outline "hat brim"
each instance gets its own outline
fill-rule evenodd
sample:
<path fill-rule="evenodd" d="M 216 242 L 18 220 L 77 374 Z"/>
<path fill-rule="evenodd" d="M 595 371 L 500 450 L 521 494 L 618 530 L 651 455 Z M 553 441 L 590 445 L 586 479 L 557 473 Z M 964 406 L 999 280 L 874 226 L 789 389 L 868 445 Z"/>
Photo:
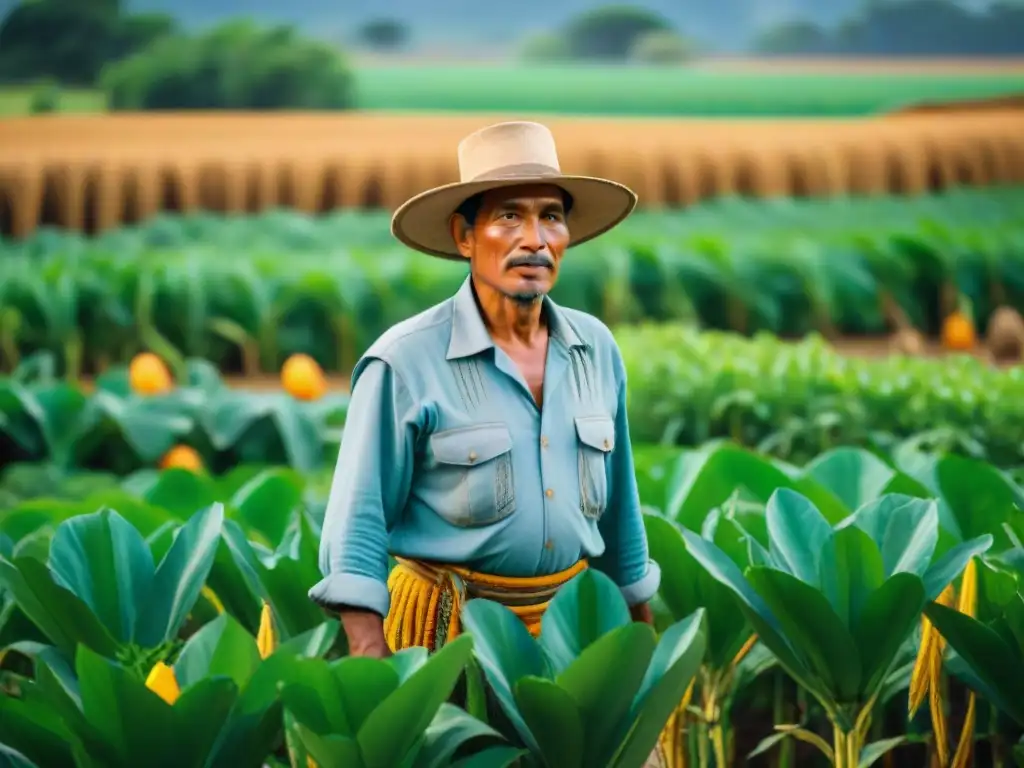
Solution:
<path fill-rule="evenodd" d="M 452 237 L 449 226 L 451 216 L 465 200 L 479 193 L 502 188 L 532 184 L 549 184 L 562 188 L 572 196 L 573 204 L 567 218 L 571 247 L 595 238 L 616 226 L 633 211 L 637 203 L 637 195 L 629 188 L 616 182 L 593 177 L 565 175 L 538 175 L 454 183 L 428 190 L 410 199 L 397 209 L 392 217 L 391 232 L 398 240 L 412 249 L 437 257 L 454 260 L 464 260 Z"/>

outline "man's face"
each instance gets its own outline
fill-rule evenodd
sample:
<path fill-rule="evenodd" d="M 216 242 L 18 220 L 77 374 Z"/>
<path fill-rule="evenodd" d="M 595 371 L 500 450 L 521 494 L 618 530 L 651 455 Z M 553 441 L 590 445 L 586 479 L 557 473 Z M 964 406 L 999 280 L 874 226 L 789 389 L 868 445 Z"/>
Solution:
<path fill-rule="evenodd" d="M 468 227 L 460 215 L 453 218 L 452 225 L 453 235 L 461 254 L 470 260 L 473 277 L 520 304 L 531 304 L 550 291 L 556 282 L 561 259 L 570 240 L 563 194 L 558 187 L 550 185 L 525 185 L 489 191 L 483 196 L 475 221 Z"/>

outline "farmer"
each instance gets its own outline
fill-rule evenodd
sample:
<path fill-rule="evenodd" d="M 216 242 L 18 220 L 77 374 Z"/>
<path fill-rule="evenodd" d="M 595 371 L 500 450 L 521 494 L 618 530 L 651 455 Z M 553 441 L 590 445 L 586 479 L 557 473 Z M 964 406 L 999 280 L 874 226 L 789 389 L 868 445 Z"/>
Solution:
<path fill-rule="evenodd" d="M 406 245 L 431 256 L 467 262 L 470 274 L 453 297 L 387 330 L 358 362 L 351 376 L 352 395 L 323 528 L 320 560 L 324 578 L 309 591 L 312 600 L 340 616 L 352 655 L 382 657 L 414 644 L 436 650 L 460 632 L 459 611 L 465 601 L 479 595 L 508 604 L 536 636 L 544 609 L 558 588 L 589 566 L 603 571 L 619 586 L 635 620 L 652 623 L 648 602 L 659 586 L 660 571 L 648 555 L 627 425 L 625 371 L 610 330 L 592 316 L 556 305 L 546 294 L 555 286 L 566 249 L 610 230 L 629 215 L 637 201 L 630 189 L 607 180 L 561 174 L 553 137 L 542 124 L 510 121 L 471 134 L 458 146 L 461 181 L 428 191 L 409 200 L 394 213 L 391 232 Z M 388 553 L 398 562 L 388 577 Z"/>

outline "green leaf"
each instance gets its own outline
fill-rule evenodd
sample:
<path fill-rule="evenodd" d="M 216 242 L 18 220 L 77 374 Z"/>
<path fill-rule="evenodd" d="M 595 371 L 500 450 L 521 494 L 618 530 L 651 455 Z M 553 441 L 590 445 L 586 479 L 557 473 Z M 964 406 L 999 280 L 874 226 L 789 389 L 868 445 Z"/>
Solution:
<path fill-rule="evenodd" d="M 39 766 L 74 766 L 71 747 L 71 735 L 57 711 L 47 705 L 45 701 L 36 696 L 30 699 L 0 694 L 0 743 L 17 750 Z"/>
<path fill-rule="evenodd" d="M 219 542 L 224 513 L 222 505 L 214 504 L 192 516 L 179 530 L 170 549 L 157 567 L 153 580 L 153 591 L 141 612 L 137 640 L 143 646 L 155 646 L 176 636 L 182 624 L 195 603 L 211 569 Z"/>
<path fill-rule="evenodd" d="M 929 564 L 938 542 L 938 508 L 934 500 L 927 500 L 896 494 L 889 494 L 859 509 L 843 524 L 852 524 L 864 531 L 874 540 L 882 556 L 884 571 L 886 578 L 897 572 L 907 572 L 922 576 Z"/>
<path fill-rule="evenodd" d="M 835 524 L 847 515 L 848 511 L 839 500 L 815 481 L 809 478 L 792 479 L 766 459 L 740 447 L 717 443 L 681 456 L 674 475 L 669 484 L 670 501 L 665 515 L 691 530 L 699 530 L 705 517 L 710 510 L 721 505 L 740 487 L 747 489 L 765 503 L 777 489 L 784 488 L 795 490 L 808 497 L 830 523 Z"/>
<path fill-rule="evenodd" d="M 621 744 L 611 764 L 615 768 L 626 768 L 644 763 L 654 748 L 668 719 L 679 705 L 689 685 L 699 670 L 706 648 L 706 614 L 701 608 L 691 615 L 670 626 L 661 636 L 638 692 L 634 699 L 632 712 L 633 726 Z"/>
<path fill-rule="evenodd" d="M 450 696 L 472 652 L 473 638 L 463 635 L 448 643 L 431 657 L 429 661 L 371 712 L 358 731 L 357 739 L 366 768 L 389 768 L 402 763 L 403 759 L 422 736 L 442 705 Z"/>
<path fill-rule="evenodd" d="M 12 563 L 0 557 L 0 582 L 9 589 L 20 609 L 47 637 L 68 656 L 72 656 L 80 644 L 106 656 L 114 656 L 118 645 L 87 605 L 71 592 L 54 582 L 46 565 L 33 558 L 16 558 Z"/>
<path fill-rule="evenodd" d="M 835 597 L 830 596 L 830 601 L 847 628 L 856 628 L 869 597 L 881 586 L 885 578 L 882 557 L 874 542 L 864 531 L 853 525 L 836 531 L 833 543 L 835 555 L 834 577 L 836 584 L 834 592 Z"/>
<path fill-rule="evenodd" d="M 215 676 L 225 676 L 234 681 L 239 689 L 244 689 L 254 671 L 261 662 L 255 639 L 232 617 L 227 614 L 221 614 L 192 635 L 183 647 L 173 668 L 179 685 L 183 690 L 205 678 Z"/>
<path fill-rule="evenodd" d="M 821 592 L 790 574 L 756 565 L 748 570 L 747 578 L 777 618 L 785 635 L 806 661 L 810 669 L 826 686 L 834 701 L 841 704 L 857 702 L 861 672 L 859 655 L 853 638 Z M 830 702 L 822 702 L 826 707 Z"/>
<path fill-rule="evenodd" d="M 710 576 L 689 553 L 679 528 L 669 520 L 645 514 L 644 519 L 649 545 L 650 556 L 661 568 L 662 576 L 659 594 L 672 613 L 672 621 L 679 621 L 703 607 L 707 613 L 708 655 L 707 664 L 714 670 L 724 669 L 730 664 L 742 645 L 750 635 L 750 629 L 733 592 Z M 720 539 L 731 534 L 723 530 L 721 526 L 717 532 Z"/>
<path fill-rule="evenodd" d="M 829 490 L 850 510 L 856 510 L 867 502 L 874 501 L 885 491 L 886 487 L 896 475 L 896 471 L 872 453 L 864 449 L 848 447 L 841 447 L 820 454 L 804 467 L 804 475 L 812 478 Z"/>
<path fill-rule="evenodd" d="M 346 735 L 357 735 L 372 712 L 400 687 L 401 679 L 396 666 L 387 661 L 383 664 L 378 660 L 370 658 L 351 657 L 338 661 L 333 670 L 343 704 L 343 713 L 348 726 L 342 733 Z"/>
<path fill-rule="evenodd" d="M 769 552 L 777 568 L 785 571 L 807 584 L 816 587 L 820 584 L 821 562 L 824 553 L 829 552 L 833 532 L 831 527 L 814 505 L 805 496 L 784 488 L 773 493 L 767 505 L 765 514 L 769 536 Z"/>
<path fill-rule="evenodd" d="M 302 743 L 319 768 L 363 768 L 367 765 L 362 758 L 359 747 L 355 740 L 347 737 L 332 734 L 328 735 L 318 735 L 301 724 L 296 727 Z"/>
<path fill-rule="evenodd" d="M 213 505 L 216 501 L 214 485 L 210 478 L 183 468 L 171 468 L 161 472 L 155 483 L 144 492 L 143 497 L 148 503 L 168 510 L 185 520 L 197 511 Z"/>
<path fill-rule="evenodd" d="M 478 739 L 489 737 L 498 740 L 502 738 L 498 732 L 452 704 L 444 703 L 440 707 L 436 716 L 424 734 L 424 740 L 415 762 L 416 768 L 446 768 L 452 763 L 451 758 L 458 748 L 471 739 Z"/>
<path fill-rule="evenodd" d="M 900 648 L 919 620 L 925 600 L 924 586 L 919 576 L 904 572 L 891 576 L 869 596 L 863 607 L 858 623 L 852 627 L 861 664 L 861 679 L 859 688 L 862 696 L 869 699 L 884 682 Z"/>
<path fill-rule="evenodd" d="M 521 714 L 539 746 L 544 765 L 550 768 L 583 768 L 586 735 L 582 712 L 575 699 L 557 684 L 543 678 L 527 676 L 515 683 L 515 698 Z"/>
<path fill-rule="evenodd" d="M 643 623 L 631 623 L 609 632 L 591 644 L 556 679 L 557 684 L 568 692 L 576 702 L 586 729 L 583 765 L 605 765 L 627 733 L 626 727 L 636 693 L 640 690 L 656 645 L 653 628 Z"/>
<path fill-rule="evenodd" d="M 248 528 L 261 532 L 269 541 L 276 542 L 281 540 L 288 522 L 288 514 L 300 504 L 302 497 L 303 479 L 293 471 L 285 468 L 274 468 L 262 472 L 240 488 L 231 499 L 230 506 L 237 510 L 237 516 Z"/>
<path fill-rule="evenodd" d="M 87 722 L 96 728 L 103 740 L 115 748 L 124 768 L 136 764 L 139 759 L 151 761 L 154 755 L 174 754 L 178 748 L 172 708 L 155 694 L 144 687 L 143 681 L 139 680 L 115 663 L 95 654 L 85 647 L 80 647 L 76 657 L 76 669 L 79 679 L 83 714 Z"/>
<path fill-rule="evenodd" d="M 988 551 L 992 547 L 993 539 L 991 535 L 986 534 L 961 543 L 953 547 L 927 569 L 923 575 L 926 594 L 929 600 L 935 600 L 945 587 L 961 574 L 971 559 Z"/>
<path fill-rule="evenodd" d="M 516 764 L 518 760 L 526 754 L 525 750 L 509 746 L 498 746 L 486 749 L 452 763 L 451 768 L 508 768 Z"/>
<path fill-rule="evenodd" d="M 527 676 L 550 678 L 548 667 L 539 645 L 530 634 L 521 620 L 505 606 L 489 600 L 477 598 L 467 601 L 462 612 L 462 623 L 466 633 L 473 637 L 473 652 L 504 711 L 528 746 L 535 750 L 540 750 L 518 711 L 511 687 L 520 679 Z"/>
<path fill-rule="evenodd" d="M 628 607 L 619 589 L 611 579 L 599 571 L 587 569 L 562 586 L 551 601 L 542 618 L 541 631 L 539 642 L 550 663 L 553 673 L 557 675 L 573 663 L 586 647 L 614 629 L 631 623 Z"/>
<path fill-rule="evenodd" d="M 858 763 L 856 768 L 868 768 L 880 759 L 897 747 L 907 744 L 911 740 L 906 736 L 900 736 L 880 740 L 870 743 L 864 746 L 860 754 Z"/>
<path fill-rule="evenodd" d="M 1024 666 L 1017 652 L 998 634 L 988 626 L 951 608 L 933 602 L 925 605 L 924 612 L 942 636 L 971 669 L 987 685 L 989 694 L 997 697 L 992 702 L 1020 725 L 1024 725 Z"/>
<path fill-rule="evenodd" d="M 105 509 L 95 513 L 83 515 L 67 520 L 58 527 L 51 546 L 49 564 L 57 583 L 79 596 L 93 611 L 99 620 L 120 643 L 127 644 L 136 640 L 137 613 L 146 603 L 152 590 L 154 567 L 152 556 L 140 533 L 115 511 Z"/>

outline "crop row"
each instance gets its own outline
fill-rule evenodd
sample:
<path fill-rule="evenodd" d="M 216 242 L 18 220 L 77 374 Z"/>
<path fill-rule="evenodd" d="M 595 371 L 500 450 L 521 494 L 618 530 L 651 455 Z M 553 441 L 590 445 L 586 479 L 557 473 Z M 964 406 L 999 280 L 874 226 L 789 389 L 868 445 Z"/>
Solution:
<path fill-rule="evenodd" d="M 408 651 L 387 662 L 349 661 L 340 629 L 306 598 L 319 576 L 317 552 L 324 495 L 287 468 L 240 467 L 217 479 L 179 469 L 141 474 L 75 499 L 35 499 L 19 503 L 0 516 L 0 744 L 31 759 L 35 766 L 284 766 L 595 765 L 641 768 L 666 722 L 673 723 L 661 748 L 689 757 L 689 764 L 741 765 L 750 753 L 775 752 L 780 766 L 828 764 L 853 768 L 891 751 L 899 764 L 946 764 L 954 752 L 988 752 L 1002 765 L 1024 750 L 1024 547 L 1024 489 L 984 462 L 930 453 L 884 461 L 866 450 L 834 449 L 799 467 L 715 442 L 693 451 L 654 446 L 639 449 L 637 467 L 651 551 L 664 573 L 655 611 L 658 635 L 630 623 L 619 592 L 598 573 L 583 574 L 556 596 L 537 642 L 501 606 L 475 599 L 464 609 L 463 638 L 435 655 Z M 505 717 L 490 718 L 468 698 L 465 711 L 444 702 L 463 670 L 473 691 L 489 684 Z"/>
<path fill-rule="evenodd" d="M 100 371 L 147 348 L 179 365 L 182 357 L 204 357 L 223 371 L 276 371 L 291 352 L 309 352 L 325 369 L 345 372 L 363 350 L 389 326 L 451 295 L 466 275 L 465 265 L 425 257 L 394 244 L 384 215 L 345 213 L 316 219 L 283 211 L 243 219 L 202 215 L 159 219 L 90 239 L 57 230 L 0 246 L 0 358 L 10 366 L 35 351 L 50 351 L 68 376 Z M 934 333 L 965 296 L 973 304 L 971 319 L 983 328 L 996 305 L 1024 306 L 1024 187 L 952 192 L 931 197 L 753 202 L 726 198 L 674 214 L 638 214 L 606 236 L 568 252 L 554 297 L 565 305 L 593 313 L 611 325 L 640 321 L 680 321 L 748 333 L 762 330 L 794 337 L 816 329 L 824 334 L 878 334 L 894 328 L 901 313 L 925 333 Z"/>
<path fill-rule="evenodd" d="M 464 136 L 495 120 L 493 116 L 457 113 L 423 116 L 376 114 L 317 115 L 276 113 L 263 115 L 141 114 L 39 121 L 31 119 L 0 121 L 0 235 L 26 236 L 43 226 L 59 226 L 91 233 L 146 219 L 160 212 L 207 210 L 235 215 L 281 207 L 313 214 L 340 209 L 393 209 L 405 199 L 429 187 L 458 180 L 456 145 Z M 678 208 L 721 196 L 772 197 L 844 197 L 852 195 L 913 195 L 965 185 L 977 187 L 1024 183 L 1024 114 L 1019 110 L 969 111 L 937 114 L 921 113 L 867 120 L 692 121 L 541 117 L 559 141 L 560 166 L 569 173 L 610 177 L 638 190 L 641 208 Z"/>
<path fill-rule="evenodd" d="M 791 344 L 766 335 L 752 339 L 675 327 L 644 326 L 617 331 L 630 382 L 629 414 L 632 438 L 637 442 L 693 445 L 721 437 L 786 460 L 802 461 L 833 446 L 852 445 L 902 455 L 924 450 L 942 450 L 986 460 L 1010 471 L 1024 471 L 1024 368 L 996 369 L 972 357 L 863 359 L 842 357 L 818 337 Z M 125 367 L 114 367 L 98 379 L 91 394 L 27 360 L 15 377 L 0 380 L 0 453 L 5 463 L 44 462 L 60 473 L 81 468 L 124 474 L 171 463 L 170 452 L 182 446 L 195 453 L 197 463 L 218 474 L 240 463 L 276 463 L 307 471 L 333 466 L 348 399 L 338 392 L 313 401 L 300 401 L 284 392 L 260 392 L 227 387 L 209 362 L 189 359 L 185 375 L 170 392 L 145 396 L 130 391 Z"/>

